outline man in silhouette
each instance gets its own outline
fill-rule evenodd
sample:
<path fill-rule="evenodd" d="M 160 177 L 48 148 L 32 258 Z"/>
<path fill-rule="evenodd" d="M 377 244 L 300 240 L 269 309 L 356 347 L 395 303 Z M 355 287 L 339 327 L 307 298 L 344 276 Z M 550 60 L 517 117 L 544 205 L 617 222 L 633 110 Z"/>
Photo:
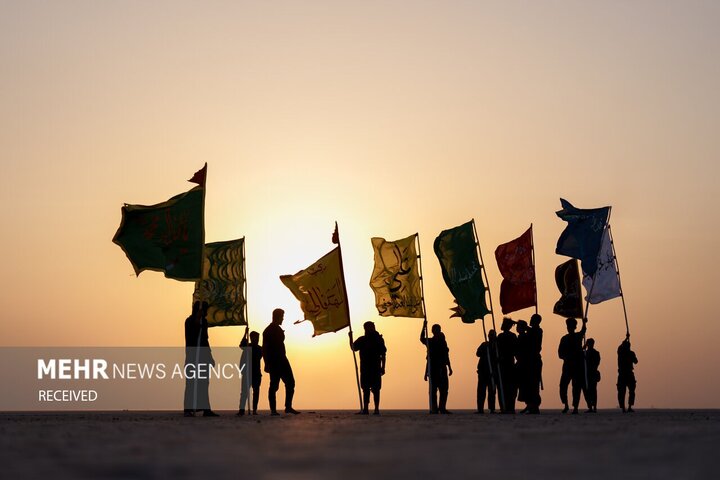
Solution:
<path fill-rule="evenodd" d="M 363 394 L 363 409 L 361 413 L 367 415 L 369 411 L 370 393 L 372 392 L 374 400 L 374 414 L 379 416 L 379 405 L 380 399 L 381 379 L 385 372 L 386 352 L 387 351 L 384 340 L 381 335 L 377 332 L 373 322 L 369 321 L 363 324 L 365 334 L 353 342 L 352 332 L 349 332 L 350 345 L 353 351 L 360 351 L 360 381 Z"/>
<path fill-rule="evenodd" d="M 209 380 L 207 373 L 210 365 L 215 365 L 209 343 L 207 318 L 206 317 L 209 306 L 207 302 L 194 301 L 192 309 L 192 314 L 185 320 L 185 339 L 186 349 L 185 370 L 187 375 L 186 380 L 184 400 L 184 413 L 185 417 L 194 416 L 197 411 L 202 410 L 204 417 L 215 417 L 219 415 L 211 410 L 209 399 Z"/>
<path fill-rule="evenodd" d="M 281 379 L 285 386 L 285 413 L 296 414 L 301 413 L 293 409 L 292 405 L 292 401 L 294 393 L 295 382 L 292 370 L 288 359 L 286 353 L 284 342 L 285 336 L 281 325 L 284 319 L 284 310 L 278 308 L 273 311 L 271 324 L 264 330 L 263 335 L 262 355 L 265 363 L 265 370 L 270 376 L 270 383 L 268 393 L 268 397 L 271 415 L 279 415 L 276 408 L 276 396 Z"/>
<path fill-rule="evenodd" d="M 541 354 L 542 348 L 543 331 L 540 325 L 542 318 L 538 313 L 531 315 L 529 333 L 531 353 L 529 360 L 529 373 L 530 377 L 529 382 L 529 408 L 527 413 L 532 414 L 538 414 L 541 401 L 540 391 L 542 387 L 542 358 Z"/>
<path fill-rule="evenodd" d="M 595 342 L 593 338 L 589 338 L 586 343 L 585 348 L 585 359 L 587 367 L 587 388 L 585 393 L 585 397 L 588 408 L 587 413 L 597 413 L 597 385 L 600 380 L 599 363 L 600 365 L 600 354 L 594 347 Z"/>
<path fill-rule="evenodd" d="M 527 322 L 523 320 L 518 320 L 516 324 L 517 337 L 516 366 L 516 370 L 518 390 L 518 395 L 517 400 L 526 403 L 526 407 L 519 413 L 528 413 L 533 402 L 532 395 L 532 374 L 531 370 L 532 358 L 532 339 L 530 335 Z"/>
<path fill-rule="evenodd" d="M 453 373 L 449 357 L 449 349 L 444 335 L 439 324 L 434 324 L 431 329 L 432 335 L 431 339 L 426 338 L 427 320 L 425 320 L 421 331 L 420 340 L 422 344 L 427 345 L 428 355 L 424 377 L 426 381 L 429 379 L 432 387 L 431 394 L 431 413 L 450 414 L 446 407 L 449 387 L 449 380 L 448 376 Z"/>
<path fill-rule="evenodd" d="M 637 355 L 631 350 L 631 346 L 628 333 L 626 338 L 620 345 L 617 350 L 618 358 L 618 379 L 617 384 L 619 405 L 623 412 L 633 412 L 633 406 L 635 402 L 635 395 L 636 381 L 634 373 L 634 365 L 638 363 Z M 626 389 L 628 392 L 628 409 L 625 408 L 625 395 Z"/>
<path fill-rule="evenodd" d="M 259 342 L 259 333 L 255 331 L 249 333 L 248 337 L 248 328 L 246 327 L 245 335 L 241 341 L 240 346 L 243 350 L 241 361 L 241 365 L 245 365 L 245 369 L 250 369 L 250 375 L 252 391 L 252 414 L 256 416 L 262 377 L 261 368 L 262 348 Z M 245 412 L 245 408 L 248 398 L 248 393 L 247 384 L 244 378 L 241 388 L 241 396 L 238 416 L 242 416 Z M 248 344 L 248 338 L 251 343 Z"/>
<path fill-rule="evenodd" d="M 503 397 L 501 407 L 501 412 L 507 414 L 514 414 L 517 391 L 516 359 L 518 347 L 517 343 L 518 341 L 516 334 L 510 331 L 515 323 L 511 318 L 504 317 L 501 327 L 501 332 L 497 338 L 498 360 L 499 376 L 501 383 L 501 391 Z"/>
<path fill-rule="evenodd" d="M 477 413 L 484 414 L 484 406 L 487 392 L 487 399 L 488 409 L 490 413 L 495 413 L 495 405 L 497 370 L 497 358 L 496 335 L 495 330 L 491 329 L 488 333 L 488 340 L 482 343 L 477 349 L 476 354 L 479 357 L 477 369 L 478 376 L 477 397 Z"/>
<path fill-rule="evenodd" d="M 560 398 L 564 405 L 563 413 L 567 413 L 569 409 L 567 393 L 568 384 L 572 383 L 573 414 L 577 414 L 581 391 L 585 388 L 585 366 L 583 350 L 583 338 L 586 331 L 587 318 L 583 318 L 583 325 L 580 332 L 575 332 L 577 325 L 577 320 L 574 318 L 566 318 L 566 324 L 568 333 L 562 337 L 558 349 L 558 354 L 563 363 L 560 384 Z"/>

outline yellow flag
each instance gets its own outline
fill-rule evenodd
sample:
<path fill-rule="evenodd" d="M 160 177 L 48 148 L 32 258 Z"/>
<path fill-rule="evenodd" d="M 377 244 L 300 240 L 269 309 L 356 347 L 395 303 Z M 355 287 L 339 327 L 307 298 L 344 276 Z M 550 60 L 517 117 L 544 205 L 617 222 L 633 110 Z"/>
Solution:
<path fill-rule="evenodd" d="M 420 318 L 424 317 L 421 281 L 418 269 L 415 242 L 417 233 L 401 240 L 391 241 L 376 237 L 371 239 L 374 250 L 374 267 L 369 285 L 374 291 L 376 299 L 376 306 L 381 316 L 392 316 Z"/>
<path fill-rule="evenodd" d="M 314 336 L 325 333 L 337 331 L 349 325 L 349 316 L 343 276 L 340 264 L 340 257 L 339 248 L 336 248 L 305 269 L 300 271 L 293 275 L 284 275 L 279 278 L 285 286 L 290 290 L 300 303 L 305 319 L 312 321 L 314 328 Z"/>

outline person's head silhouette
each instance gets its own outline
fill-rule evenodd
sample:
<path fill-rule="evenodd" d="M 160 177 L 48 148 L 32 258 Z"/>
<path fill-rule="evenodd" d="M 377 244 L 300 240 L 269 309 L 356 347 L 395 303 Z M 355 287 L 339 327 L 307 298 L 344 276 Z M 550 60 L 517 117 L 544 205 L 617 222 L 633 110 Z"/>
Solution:
<path fill-rule="evenodd" d="M 490 329 L 488 333 L 488 337 L 490 341 L 494 341 L 496 338 L 496 332 L 494 329 Z"/>
<path fill-rule="evenodd" d="M 280 308 L 276 308 L 272 313 L 272 323 L 277 325 L 281 325 L 283 323 L 284 317 L 284 310 Z"/>
<path fill-rule="evenodd" d="M 435 337 L 441 334 L 441 326 L 438 324 L 435 324 L 431 326 L 431 331 Z"/>
<path fill-rule="evenodd" d="M 574 318 L 567 318 L 566 320 L 566 324 L 568 332 L 572 333 L 576 330 L 577 326 L 577 320 Z"/>
<path fill-rule="evenodd" d="M 515 323 L 512 319 L 508 317 L 504 317 L 503 320 L 501 327 L 501 331 L 505 332 L 509 332 Z"/>
<path fill-rule="evenodd" d="M 538 327 L 542 321 L 542 317 L 538 314 L 536 313 L 531 316 L 530 321 L 530 326 L 533 327 Z"/>
<path fill-rule="evenodd" d="M 365 332 L 365 334 L 371 334 L 375 332 L 376 332 L 375 324 L 371 321 L 366 321 L 363 325 Z"/>
<path fill-rule="evenodd" d="M 259 341 L 259 334 L 257 331 L 254 331 L 250 332 L 249 336 L 251 344 L 257 345 Z"/>
<path fill-rule="evenodd" d="M 526 321 L 522 320 L 518 320 L 517 323 L 517 332 L 520 333 L 526 333 L 528 329 L 528 326 Z"/>

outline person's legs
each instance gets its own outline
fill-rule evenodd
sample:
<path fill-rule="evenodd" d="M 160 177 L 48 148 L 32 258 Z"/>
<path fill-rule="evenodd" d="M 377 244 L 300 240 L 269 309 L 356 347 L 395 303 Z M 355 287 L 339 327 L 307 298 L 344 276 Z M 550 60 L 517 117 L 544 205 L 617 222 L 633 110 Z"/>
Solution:
<path fill-rule="evenodd" d="M 276 372 L 271 372 L 268 392 L 268 398 L 271 414 L 277 414 L 276 405 L 276 394 L 279 388 L 280 379 L 280 375 Z"/>
<path fill-rule="evenodd" d="M 378 386 L 372 389 L 374 401 L 374 412 L 375 414 L 379 414 L 380 397 L 380 390 L 381 388 L 382 387 Z M 366 405 L 366 410 L 367 408 L 367 403 Z"/>
<path fill-rule="evenodd" d="M 559 389 L 560 397 L 561 402 L 564 404 L 564 408 L 563 413 L 565 413 L 569 410 L 568 397 L 568 387 L 571 382 L 572 377 L 567 369 L 564 365 L 561 374 Z"/>
<path fill-rule="evenodd" d="M 486 390 L 487 386 L 485 381 L 482 375 L 478 375 L 477 391 L 476 395 L 477 413 L 484 413 L 484 406 L 486 395 Z"/>
<path fill-rule="evenodd" d="M 295 413 L 295 412 L 292 406 L 292 402 L 294 394 L 295 386 L 295 382 L 292 370 L 289 363 L 282 376 L 282 380 L 285 386 L 285 390 L 286 394 L 285 399 L 285 411 L 289 413 Z"/>

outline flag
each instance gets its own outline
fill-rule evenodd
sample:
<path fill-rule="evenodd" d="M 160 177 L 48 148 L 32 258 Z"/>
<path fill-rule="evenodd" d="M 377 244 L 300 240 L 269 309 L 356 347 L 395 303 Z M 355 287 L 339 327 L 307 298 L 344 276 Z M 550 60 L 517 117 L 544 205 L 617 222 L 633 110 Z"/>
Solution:
<path fill-rule="evenodd" d="M 334 244 L 335 244 L 339 245 L 340 241 L 339 238 L 338 226 L 336 221 L 335 224 L 335 228 L 331 238 L 331 242 Z"/>
<path fill-rule="evenodd" d="M 378 312 L 382 316 L 389 316 L 423 318 L 424 314 L 422 302 L 422 289 L 421 280 L 418 269 L 415 242 L 417 233 L 406 238 L 394 241 L 387 241 L 382 238 L 375 237 L 371 239 L 374 251 L 374 267 L 369 284 L 375 295 L 375 302 Z"/>
<path fill-rule="evenodd" d="M 594 274 L 597 269 L 597 259 L 601 244 L 603 232 L 609 217 L 610 207 L 605 207 L 593 209 L 578 209 L 565 200 L 561 199 L 562 209 L 555 213 L 563 220 L 569 223 L 558 239 L 556 253 L 581 260 L 583 271 L 590 275 Z"/>
<path fill-rule="evenodd" d="M 536 281 L 532 255 L 532 226 L 526 232 L 516 239 L 496 247 L 495 256 L 503 279 L 500 292 L 500 302 L 503 314 L 519 310 L 536 305 Z"/>
<path fill-rule="evenodd" d="M 602 244 L 598 258 L 598 267 L 593 277 L 584 272 L 582 283 L 587 292 L 586 299 L 589 303 L 594 304 L 600 303 L 607 300 L 621 296 L 619 278 L 616 266 L 612 243 L 608 229 L 603 233 Z"/>
<path fill-rule="evenodd" d="M 345 286 L 341 266 L 339 246 L 307 268 L 292 275 L 284 275 L 279 278 L 282 282 L 293 294 L 299 302 L 304 315 L 304 319 L 312 321 L 314 328 L 314 336 L 325 333 L 337 331 L 350 325 L 349 311 L 345 294 Z"/>
<path fill-rule="evenodd" d="M 564 317 L 583 318 L 583 312 L 580 281 L 577 259 L 570 259 L 557 267 L 555 273 L 555 280 L 558 288 L 561 294 L 561 298 L 556 302 L 553 309 L 553 313 Z"/>
<path fill-rule="evenodd" d="M 489 313 L 485 299 L 485 288 L 481 274 L 481 266 L 478 258 L 472 222 L 468 222 L 460 226 L 442 231 L 434 243 L 434 251 L 440 262 L 443 278 L 450 291 L 454 297 L 457 307 L 453 308 L 454 316 L 459 316 L 464 323 L 471 323 Z"/>
<path fill-rule="evenodd" d="M 112 241 L 121 247 L 130 261 L 137 276 L 144 270 L 163 271 L 166 277 L 178 280 L 200 280 L 202 275 L 204 236 L 204 187 L 206 166 L 194 175 L 192 182 L 197 183 L 201 174 L 203 183 L 164 202 L 150 206 L 125 204 L 121 209 L 122 219 L 119 227 Z"/>
<path fill-rule="evenodd" d="M 209 305 L 207 316 L 208 326 L 248 325 L 245 316 L 245 300 L 244 239 L 210 243 L 205 245 L 205 256 L 203 268 L 203 280 L 196 282 L 193 301 L 206 301 Z"/>

